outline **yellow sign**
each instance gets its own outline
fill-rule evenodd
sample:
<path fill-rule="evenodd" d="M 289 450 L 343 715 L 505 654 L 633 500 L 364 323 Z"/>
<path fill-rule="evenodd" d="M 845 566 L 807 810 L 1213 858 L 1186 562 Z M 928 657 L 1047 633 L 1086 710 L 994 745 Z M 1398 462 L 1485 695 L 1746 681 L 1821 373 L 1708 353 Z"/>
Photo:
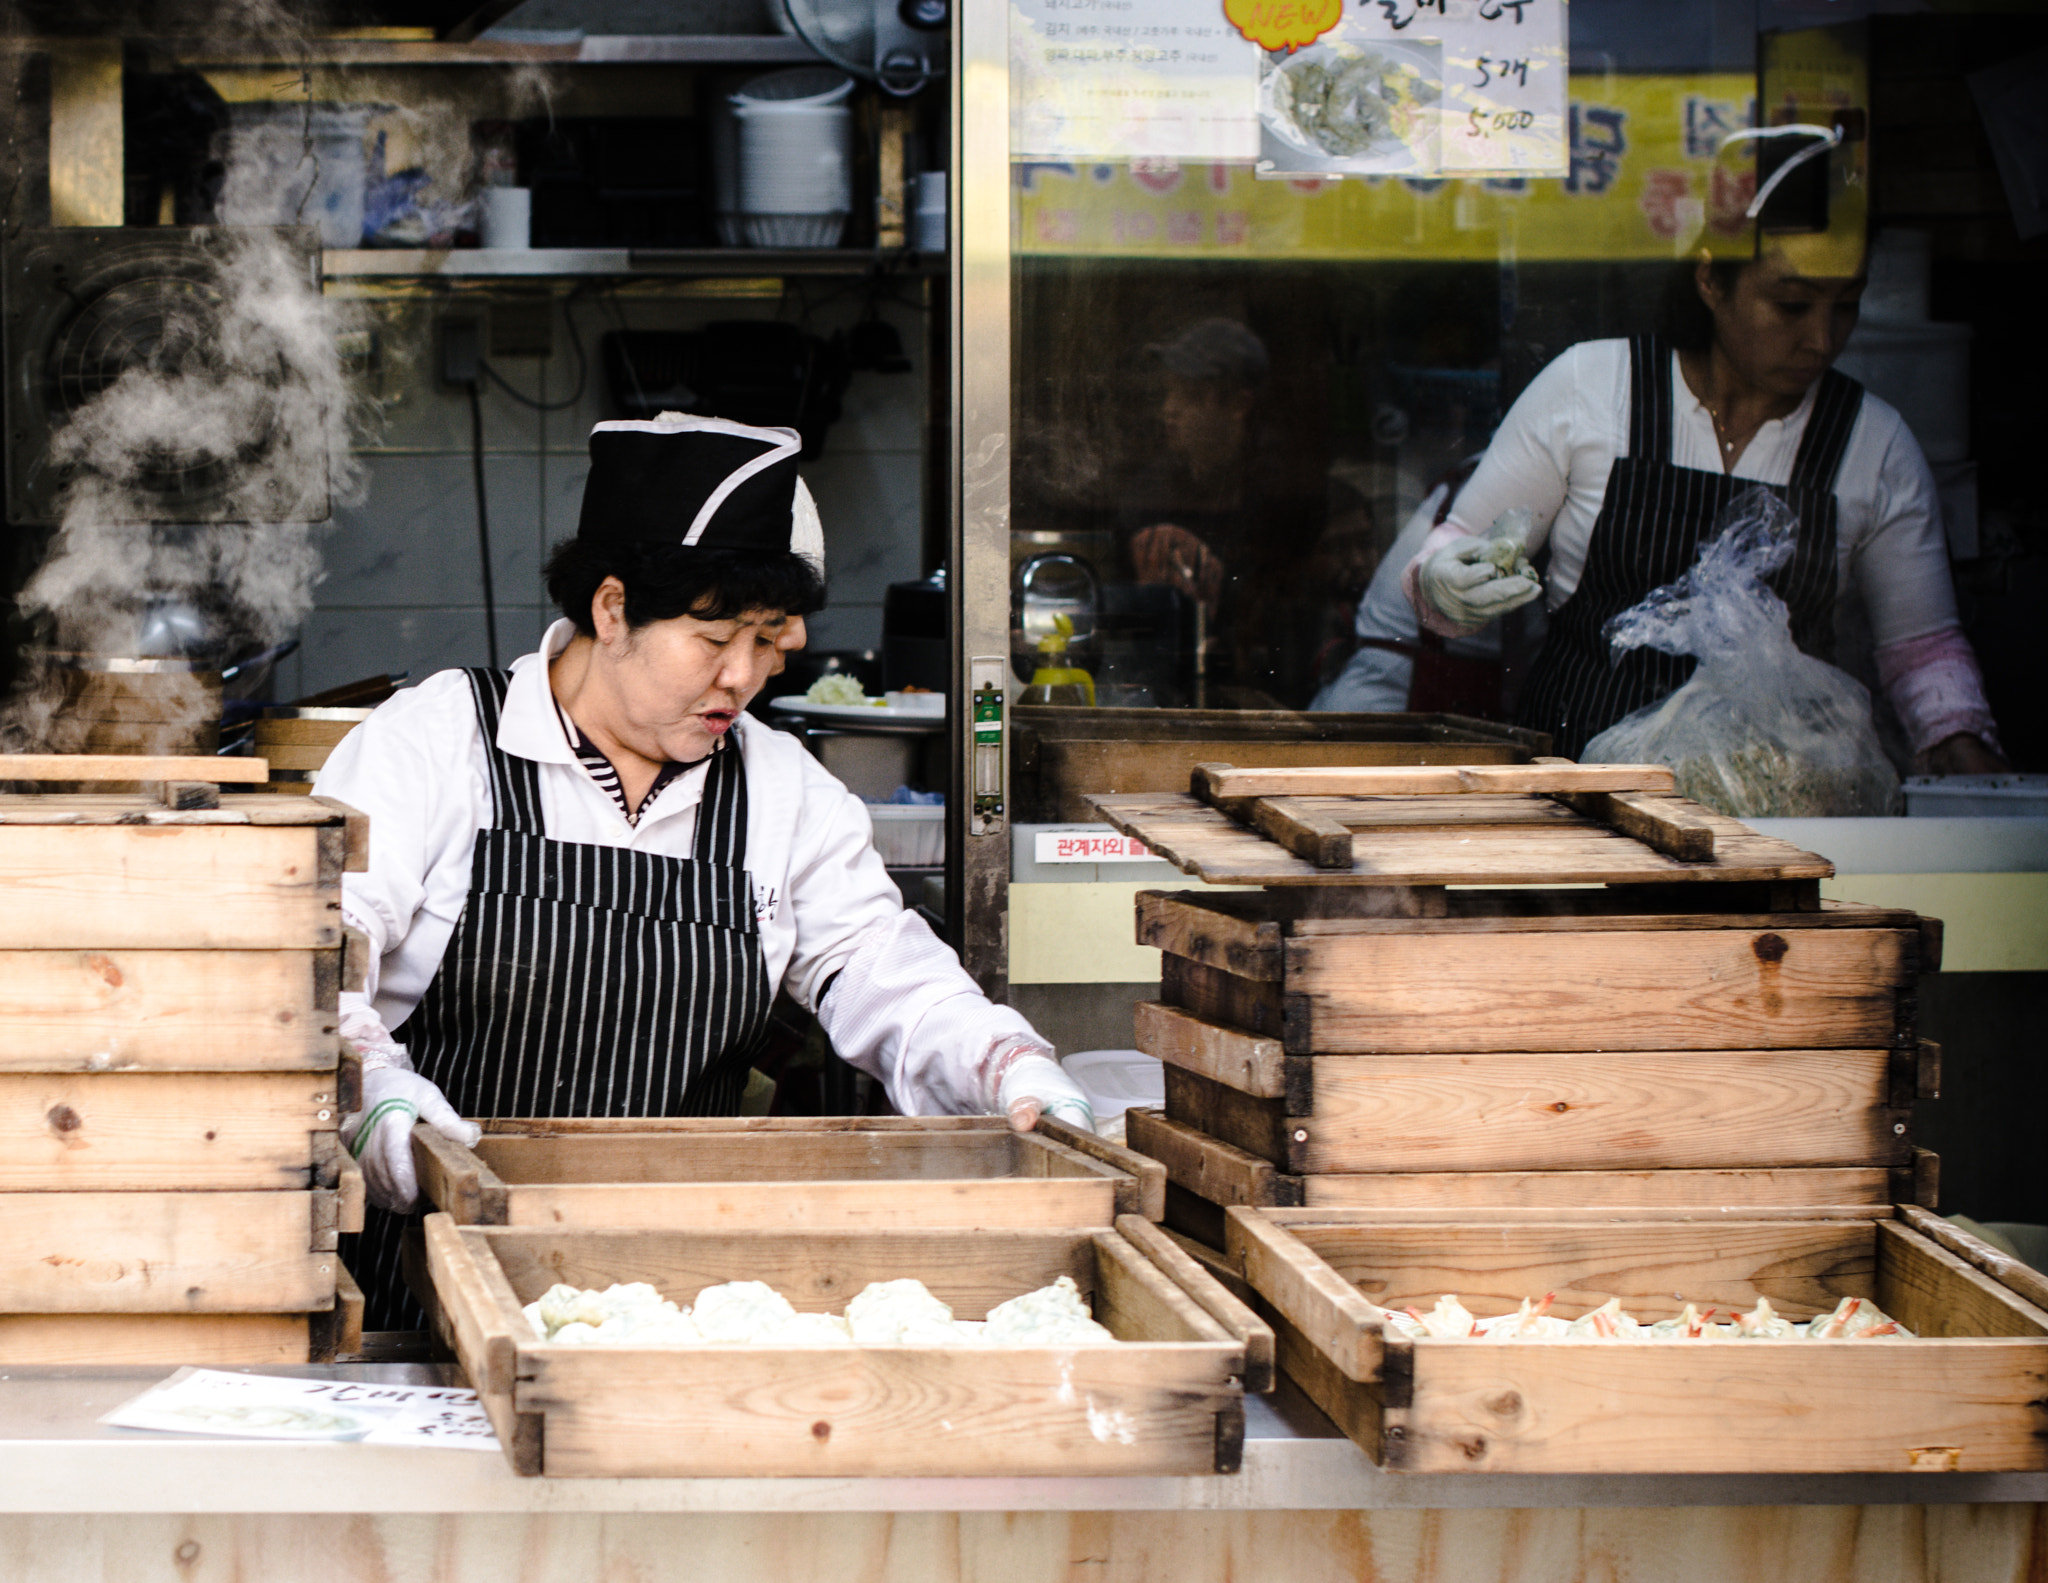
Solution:
<path fill-rule="evenodd" d="M 1573 75 L 1566 121 L 1570 168 L 1564 177 L 1257 179 L 1249 163 L 1016 163 L 1017 252 L 1032 255 L 1327 259 L 1653 259 L 1682 257 L 1702 242 L 1750 240 L 1743 212 L 1755 190 L 1754 162 L 1746 144 L 1716 160 L 1721 138 L 1752 123 L 1753 77 L 1728 72 L 1690 77 Z"/>
<path fill-rule="evenodd" d="M 1342 0 L 1224 0 L 1224 15 L 1245 37 L 1268 51 L 1291 50 L 1309 44 L 1336 26 L 1342 18 Z"/>

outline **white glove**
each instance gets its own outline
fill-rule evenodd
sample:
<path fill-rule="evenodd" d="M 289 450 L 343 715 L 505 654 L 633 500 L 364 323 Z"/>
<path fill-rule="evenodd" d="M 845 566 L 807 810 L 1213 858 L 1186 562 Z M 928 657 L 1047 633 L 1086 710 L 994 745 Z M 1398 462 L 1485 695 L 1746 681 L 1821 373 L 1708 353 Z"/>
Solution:
<path fill-rule="evenodd" d="M 366 1066 L 362 1076 L 364 1111 L 342 1118 L 341 1137 L 361 1165 L 370 1202 L 387 1211 L 406 1213 L 418 1206 L 420 1196 L 410 1142 L 415 1121 L 422 1121 L 466 1147 L 474 1146 L 482 1136 L 480 1126 L 459 1116 L 435 1084 L 403 1066 Z"/>
<path fill-rule="evenodd" d="M 1095 1132 L 1094 1113 L 1084 1093 L 1049 1054 L 1028 1047 L 1014 1047 L 998 1056 L 993 1066 L 995 1112 L 1005 1115 L 1014 1131 L 1029 1132 L 1043 1115 L 1049 1115 L 1089 1133 Z"/>
<path fill-rule="evenodd" d="M 1424 598 L 1442 615 L 1460 627 L 1475 628 L 1536 598 L 1542 586 L 1532 575 L 1504 570 L 1496 558 L 1505 540 L 1467 536 L 1451 539 L 1429 557 L 1418 570 L 1418 586 Z"/>

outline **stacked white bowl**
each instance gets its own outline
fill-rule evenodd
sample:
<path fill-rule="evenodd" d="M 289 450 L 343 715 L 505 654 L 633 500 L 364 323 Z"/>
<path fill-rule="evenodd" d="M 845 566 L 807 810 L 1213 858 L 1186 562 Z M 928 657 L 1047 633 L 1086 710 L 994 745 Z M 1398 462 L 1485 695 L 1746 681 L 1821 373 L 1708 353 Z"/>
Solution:
<path fill-rule="evenodd" d="M 832 247 L 840 241 L 852 205 L 850 77 L 827 67 L 800 67 L 755 78 L 729 100 L 738 122 L 738 204 L 746 243 L 769 247 Z"/>

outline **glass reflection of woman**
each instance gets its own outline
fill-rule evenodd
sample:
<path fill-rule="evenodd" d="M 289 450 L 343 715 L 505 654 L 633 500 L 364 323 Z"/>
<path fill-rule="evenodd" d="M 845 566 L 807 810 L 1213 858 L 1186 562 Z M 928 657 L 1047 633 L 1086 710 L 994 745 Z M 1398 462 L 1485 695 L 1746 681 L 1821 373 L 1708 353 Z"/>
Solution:
<path fill-rule="evenodd" d="M 1805 651 L 1832 661 L 1837 597 L 1855 588 L 1873 633 L 1875 671 L 1921 765 L 1939 775 L 2005 769 L 1974 655 L 1960 628 L 1933 478 L 1920 448 L 1895 410 L 1831 367 L 1856 323 L 1864 278 L 1806 274 L 1779 250 L 1751 261 L 1701 257 L 1664 335 L 1578 343 L 1550 364 L 1518 398 L 1449 515 L 1406 566 L 1403 583 L 1424 625 L 1445 636 L 1466 635 L 1544 592 L 1550 629 L 1519 700 L 1522 723 L 1552 732 L 1557 751 L 1576 758 L 1593 735 L 1683 683 L 1693 661 L 1640 651 L 1612 664 L 1601 631 L 1605 621 L 1688 569 L 1726 501 L 1755 482 L 1777 487 L 1800 516 L 1799 548 L 1772 583 L 1791 609 L 1793 635 Z M 1482 536 L 1499 513 L 1517 505 L 1536 511 L 1530 552 L 1549 551 L 1544 584 L 1503 572 L 1484 559 Z"/>

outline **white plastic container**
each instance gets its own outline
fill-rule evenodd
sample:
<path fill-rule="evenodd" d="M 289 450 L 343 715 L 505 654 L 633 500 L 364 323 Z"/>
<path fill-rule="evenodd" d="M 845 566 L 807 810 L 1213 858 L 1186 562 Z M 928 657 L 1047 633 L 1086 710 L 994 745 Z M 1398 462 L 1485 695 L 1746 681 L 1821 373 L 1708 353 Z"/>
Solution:
<path fill-rule="evenodd" d="M 738 126 L 737 206 L 744 238 L 751 246 L 832 247 L 842 238 L 852 202 L 852 114 L 848 101 L 853 79 L 827 68 L 801 67 L 756 78 L 729 99 Z"/>
<path fill-rule="evenodd" d="M 1122 1116 L 1131 1107 L 1158 1108 L 1164 1105 L 1163 1062 L 1138 1050 L 1108 1049 L 1077 1052 L 1060 1058 L 1063 1068 L 1088 1098 L 1099 1126 Z"/>
<path fill-rule="evenodd" d="M 945 861 L 945 809 L 943 805 L 878 804 L 867 807 L 873 821 L 875 845 L 886 866 L 892 868 L 914 868 L 937 867 Z"/>
<path fill-rule="evenodd" d="M 380 108 L 372 105 L 265 103 L 234 104 L 231 124 L 219 145 L 228 167 L 220 202 L 221 219 L 230 225 L 305 225 L 317 228 L 323 248 L 350 249 L 361 246 L 364 231 L 367 166 L 364 143 L 371 117 Z"/>
<path fill-rule="evenodd" d="M 1937 777 L 1910 777 L 1901 782 L 1908 816 L 1961 817 L 2048 817 L 2048 774 L 1986 774 Z"/>

